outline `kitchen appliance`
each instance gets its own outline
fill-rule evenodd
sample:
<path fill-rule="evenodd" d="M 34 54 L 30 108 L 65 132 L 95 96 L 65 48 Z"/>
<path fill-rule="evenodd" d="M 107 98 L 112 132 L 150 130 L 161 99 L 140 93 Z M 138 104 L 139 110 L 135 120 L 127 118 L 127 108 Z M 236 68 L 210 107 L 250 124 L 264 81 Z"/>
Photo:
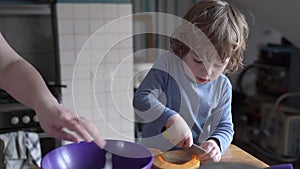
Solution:
<path fill-rule="evenodd" d="M 61 99 L 61 87 L 66 87 L 60 84 L 60 67 L 57 47 L 56 22 L 54 12 L 54 3 L 50 0 L 24 0 L 20 1 L 16 0 L 13 1 L 9 0 L 0 2 L 0 32 L 16 52 L 35 67 L 41 74 L 51 92 L 59 102 Z M 38 118 L 33 110 L 21 104 L 8 94 L 4 90 L 0 89 L 0 134 L 19 131 L 26 131 L 38 133 L 40 140 L 42 155 L 44 155 L 50 151 L 61 145 L 61 141 L 48 136 L 42 129 L 39 124 Z"/>
<path fill-rule="evenodd" d="M 126 168 L 135 169 L 151 169 L 153 158 L 151 151 L 143 146 L 138 144 L 125 141 L 117 140 L 106 140 L 106 144 L 103 150 L 93 142 L 86 142 L 74 143 L 62 146 L 48 153 L 42 160 L 42 168 L 53 169 L 61 169 L 65 168 L 80 169 L 85 169 L 89 168 L 96 169 L 102 169 L 108 165 L 114 169 L 122 169 Z M 111 154 L 111 158 L 108 158 L 107 154 Z"/>
<path fill-rule="evenodd" d="M 4 164 L 5 159 L 3 153 L 2 153 L 4 150 L 4 146 L 5 148 L 4 143 L 1 139 L 0 141 L 0 168 L 5 168 L 5 162 Z"/>
<path fill-rule="evenodd" d="M 60 68 L 59 63 L 57 38 L 56 33 L 57 35 L 56 23 L 53 6 L 55 5 L 49 2 L 40 4 L 37 0 L 36 3 L 32 4 L 24 3 L 26 4 L 17 4 L 19 3 L 11 4 L 4 4 L 0 3 L 0 31 L 3 36 L 16 52 L 35 67 L 41 74 L 47 84 L 51 85 L 55 85 L 60 84 Z"/>
<path fill-rule="evenodd" d="M 260 143 L 262 147 L 275 155 L 288 158 L 295 157 L 300 157 L 300 135 L 299 131 L 300 125 L 300 111 L 290 107 L 282 106 L 278 107 L 275 112 L 273 112 L 274 106 L 273 104 L 268 104 L 266 103 L 261 105 L 262 120 L 262 124 L 265 124 L 263 128 L 266 132 L 266 136 L 261 139 Z M 272 111 L 274 114 L 270 116 Z"/>
<path fill-rule="evenodd" d="M 38 133 L 41 146 L 42 155 L 44 155 L 50 151 L 61 145 L 61 141 L 51 137 L 46 134 L 41 128 L 34 110 L 31 109 L 19 103 L 12 103 L 10 104 L 0 104 L 0 134 L 18 131 L 25 131 L 34 132 Z"/>

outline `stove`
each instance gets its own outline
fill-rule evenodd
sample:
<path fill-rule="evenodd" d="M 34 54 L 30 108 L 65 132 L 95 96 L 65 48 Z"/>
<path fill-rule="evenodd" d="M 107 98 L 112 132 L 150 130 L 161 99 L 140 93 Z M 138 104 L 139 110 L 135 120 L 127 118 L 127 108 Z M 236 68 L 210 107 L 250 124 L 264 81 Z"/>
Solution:
<path fill-rule="evenodd" d="M 23 130 L 35 132 L 42 132 L 42 130 L 39 124 L 37 115 L 33 109 L 27 107 L 20 103 L 11 96 L 5 91 L 1 89 L 0 90 L 0 133 L 5 133 L 14 131 Z"/>
<path fill-rule="evenodd" d="M 34 110 L 20 103 L 13 98 L 3 90 L 0 90 L 0 134 L 1 134 L 20 131 L 33 132 L 37 133 L 39 135 L 39 139 L 41 147 L 42 157 L 52 150 L 62 145 L 61 141 L 57 139 L 51 137 L 46 134 L 40 126 L 38 118 Z M 0 167 L 3 161 L 3 160 L 0 159 Z M 0 151 L 0 157 L 1 155 L 2 151 L 1 153 Z"/>
<path fill-rule="evenodd" d="M 25 130 L 35 132 L 41 132 L 42 130 L 39 125 L 37 116 L 34 110 L 31 109 L 19 103 L 14 103 L 12 104 L 0 105 L 0 133 L 13 132 L 11 131 Z"/>

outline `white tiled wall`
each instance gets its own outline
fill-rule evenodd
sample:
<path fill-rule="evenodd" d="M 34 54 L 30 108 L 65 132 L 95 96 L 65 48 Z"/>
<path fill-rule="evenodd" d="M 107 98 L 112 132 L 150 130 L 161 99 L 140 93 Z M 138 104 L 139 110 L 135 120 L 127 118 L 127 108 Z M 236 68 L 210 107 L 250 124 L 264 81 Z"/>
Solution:
<path fill-rule="evenodd" d="M 133 75 L 133 59 L 132 54 L 133 50 L 132 41 L 132 21 L 131 17 L 125 17 L 133 12 L 131 4 L 111 4 L 91 3 L 87 4 L 81 3 L 57 3 L 57 15 L 58 21 L 61 73 L 62 83 L 68 86 L 63 92 L 63 104 L 67 107 L 74 110 L 80 115 L 94 122 L 106 139 L 118 139 L 134 141 L 134 117 L 132 105 L 133 89 L 132 83 Z"/>

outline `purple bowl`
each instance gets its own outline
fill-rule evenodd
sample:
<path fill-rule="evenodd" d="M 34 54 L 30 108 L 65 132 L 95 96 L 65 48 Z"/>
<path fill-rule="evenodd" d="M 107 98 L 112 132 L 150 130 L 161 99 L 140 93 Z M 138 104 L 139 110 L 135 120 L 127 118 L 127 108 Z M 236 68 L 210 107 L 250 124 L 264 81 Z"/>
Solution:
<path fill-rule="evenodd" d="M 151 151 L 143 146 L 138 144 L 125 141 L 113 140 L 106 140 L 107 142 L 104 149 L 99 148 L 94 142 L 86 142 L 74 143 L 63 146 L 51 151 L 43 157 L 41 165 L 42 169 L 102 169 L 105 165 L 106 158 L 105 157 L 106 152 L 110 152 L 112 155 L 112 162 L 113 169 L 122 169 L 126 168 L 135 169 L 151 169 L 153 158 Z"/>

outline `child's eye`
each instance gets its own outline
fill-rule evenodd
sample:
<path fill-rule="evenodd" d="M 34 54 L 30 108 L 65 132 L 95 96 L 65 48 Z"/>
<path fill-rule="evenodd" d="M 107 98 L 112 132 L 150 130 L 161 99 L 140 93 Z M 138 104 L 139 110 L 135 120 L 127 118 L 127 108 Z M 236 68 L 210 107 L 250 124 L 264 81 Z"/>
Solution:
<path fill-rule="evenodd" d="M 214 67 L 217 69 L 221 69 L 223 66 L 215 64 Z"/>
<path fill-rule="evenodd" d="M 200 60 L 197 60 L 195 59 L 193 60 L 197 63 L 204 63 Z"/>

